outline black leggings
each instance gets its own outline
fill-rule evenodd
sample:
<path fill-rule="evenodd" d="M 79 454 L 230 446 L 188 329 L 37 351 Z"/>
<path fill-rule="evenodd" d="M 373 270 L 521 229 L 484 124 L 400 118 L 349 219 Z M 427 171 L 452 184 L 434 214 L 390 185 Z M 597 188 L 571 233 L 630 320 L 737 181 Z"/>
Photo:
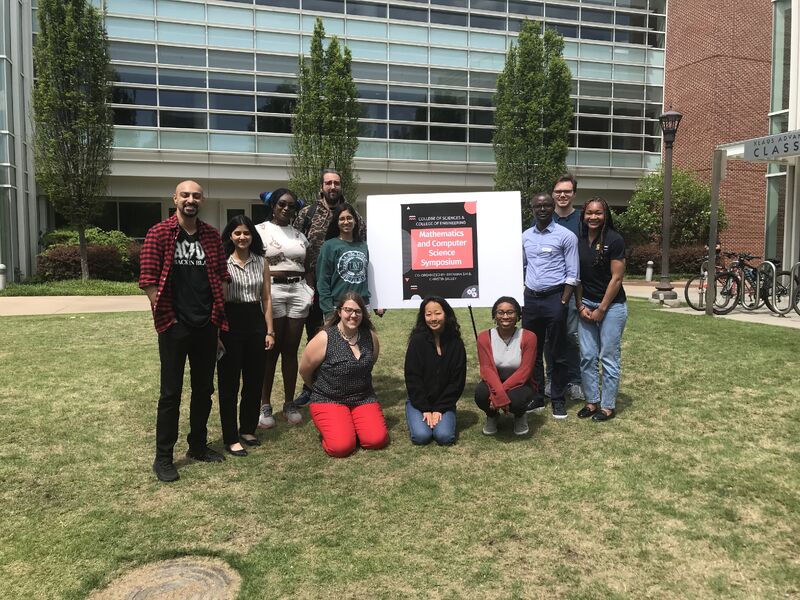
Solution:
<path fill-rule="evenodd" d="M 510 410 L 514 416 L 521 416 L 526 413 L 528 405 L 534 396 L 533 389 L 527 385 L 523 385 L 506 392 L 511 402 L 510 406 Z M 495 416 L 498 411 L 490 407 L 490 393 L 487 385 L 482 379 L 477 385 L 475 389 L 475 401 L 477 406 L 489 416 Z"/>

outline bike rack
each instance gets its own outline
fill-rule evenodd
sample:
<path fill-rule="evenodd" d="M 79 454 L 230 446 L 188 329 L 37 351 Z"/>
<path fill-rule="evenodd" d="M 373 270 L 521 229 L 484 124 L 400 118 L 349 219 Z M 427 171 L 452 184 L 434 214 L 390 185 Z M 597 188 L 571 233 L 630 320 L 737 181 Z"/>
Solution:
<path fill-rule="evenodd" d="M 774 263 L 770 261 L 764 261 L 758 265 L 756 273 L 756 289 L 760 291 L 762 280 L 762 267 L 766 267 L 771 271 L 772 277 L 772 284 L 770 292 L 772 306 L 771 311 L 779 316 L 784 317 L 793 309 L 794 302 L 791 300 L 794 298 L 792 289 L 794 285 L 794 276 L 790 282 L 789 305 L 784 309 L 778 309 L 776 290 L 777 292 L 777 269 Z"/>
<path fill-rule="evenodd" d="M 800 277 L 800 262 L 794 264 L 790 272 L 791 281 L 790 282 L 790 304 L 798 315 L 800 315 L 800 302 L 795 302 L 794 300 L 799 291 L 798 280 Z"/>

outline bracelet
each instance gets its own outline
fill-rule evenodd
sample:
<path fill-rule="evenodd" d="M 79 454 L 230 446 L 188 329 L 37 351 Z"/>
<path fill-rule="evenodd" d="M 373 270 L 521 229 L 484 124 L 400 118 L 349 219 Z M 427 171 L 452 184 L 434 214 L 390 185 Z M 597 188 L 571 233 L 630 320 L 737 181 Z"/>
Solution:
<path fill-rule="evenodd" d="M 268 332 L 267 331 L 266 336 L 269 336 L 275 338 L 275 333 L 273 332 Z"/>

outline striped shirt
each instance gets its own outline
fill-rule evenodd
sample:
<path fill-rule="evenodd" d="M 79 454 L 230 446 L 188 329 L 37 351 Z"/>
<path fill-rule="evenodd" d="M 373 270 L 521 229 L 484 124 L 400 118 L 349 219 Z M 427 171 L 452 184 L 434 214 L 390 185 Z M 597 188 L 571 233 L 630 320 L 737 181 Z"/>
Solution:
<path fill-rule="evenodd" d="M 239 303 L 261 302 L 264 277 L 264 257 L 251 254 L 243 266 L 234 259 L 235 253 L 228 256 L 227 265 L 231 279 L 226 298 L 226 302 Z"/>

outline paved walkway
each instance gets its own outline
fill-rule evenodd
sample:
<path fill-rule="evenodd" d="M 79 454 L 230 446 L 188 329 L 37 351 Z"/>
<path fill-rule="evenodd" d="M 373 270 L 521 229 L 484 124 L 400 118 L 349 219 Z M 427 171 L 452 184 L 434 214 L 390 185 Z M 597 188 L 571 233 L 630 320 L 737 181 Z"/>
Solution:
<path fill-rule="evenodd" d="M 149 304 L 146 295 L 133 296 L 53 296 L 31 297 L 0 297 L 0 316 L 65 314 L 76 313 L 94 313 L 144 311 L 149 311 Z M 800 329 L 800 316 L 792 310 L 786 317 L 779 317 L 765 308 L 751 312 L 737 307 L 731 314 L 719 317 L 744 322 L 752 322 Z M 631 280 L 624 283 L 627 296 L 634 298 L 650 298 L 656 282 L 647 282 L 639 280 Z M 701 316 L 705 315 L 688 307 L 666 309 L 671 313 Z M 684 282 L 673 282 L 674 288 L 682 301 Z"/>

